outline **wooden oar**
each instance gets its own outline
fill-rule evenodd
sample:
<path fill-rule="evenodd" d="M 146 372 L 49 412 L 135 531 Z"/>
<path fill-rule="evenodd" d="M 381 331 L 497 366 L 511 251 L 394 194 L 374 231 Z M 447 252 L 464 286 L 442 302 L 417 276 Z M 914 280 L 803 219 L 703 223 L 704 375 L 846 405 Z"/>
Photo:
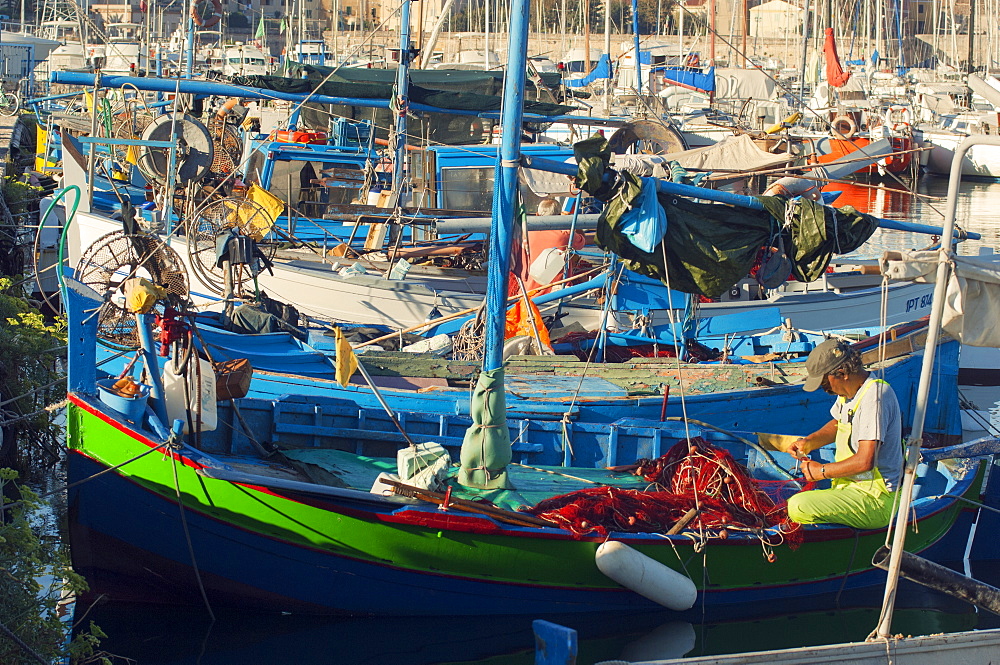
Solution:
<path fill-rule="evenodd" d="M 396 494 L 422 500 L 431 503 L 491 517 L 499 521 L 519 526 L 530 526 L 560 528 L 557 523 L 530 515 L 498 508 L 494 506 L 448 496 L 447 494 L 424 489 L 409 485 L 392 479 L 383 478 L 378 482 L 391 486 Z"/>

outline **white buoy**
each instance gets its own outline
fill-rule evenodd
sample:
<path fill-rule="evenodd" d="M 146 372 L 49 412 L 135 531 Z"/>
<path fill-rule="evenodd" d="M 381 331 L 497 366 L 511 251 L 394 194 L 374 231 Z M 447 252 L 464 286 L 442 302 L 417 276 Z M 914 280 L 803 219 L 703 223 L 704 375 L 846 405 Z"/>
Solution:
<path fill-rule="evenodd" d="M 619 584 L 669 609 L 680 611 L 690 609 L 695 603 L 697 596 L 697 590 L 691 579 L 618 541 L 607 541 L 599 546 L 596 553 L 596 563 L 601 572 Z"/>

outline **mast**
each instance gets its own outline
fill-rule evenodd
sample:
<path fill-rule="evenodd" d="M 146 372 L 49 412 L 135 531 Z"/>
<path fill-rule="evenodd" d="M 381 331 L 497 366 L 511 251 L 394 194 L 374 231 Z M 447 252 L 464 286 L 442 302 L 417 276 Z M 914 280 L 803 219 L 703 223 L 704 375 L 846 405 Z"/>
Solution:
<path fill-rule="evenodd" d="M 810 0 L 805 0 L 804 5 L 802 19 L 802 47 L 801 56 L 799 96 L 798 97 L 800 112 L 805 106 L 805 98 L 806 74 L 808 46 L 808 21 L 810 6 Z"/>
<path fill-rule="evenodd" d="M 749 11 L 748 0 L 741 0 L 741 53 L 743 57 L 743 68 L 750 68 L 750 61 L 748 55 L 747 47 L 749 24 Z"/>
<path fill-rule="evenodd" d="M 604 5 L 604 51 L 609 59 L 609 70 L 610 68 L 611 36 L 611 21 L 610 12 L 611 14 L 610 0 L 605 0 Z M 609 71 L 609 78 L 605 81 L 604 92 L 604 104 L 605 114 L 610 116 L 612 83 L 613 79 L 612 72 Z"/>
<path fill-rule="evenodd" d="M 409 78 L 408 71 L 411 58 L 410 37 L 411 0 L 404 0 L 401 7 L 400 20 L 400 46 L 396 80 L 396 98 L 395 102 L 396 122 L 395 127 L 396 137 L 395 154 L 393 168 L 393 190 L 396 195 L 396 201 L 399 202 L 402 195 L 407 139 L 408 90 Z"/>
<path fill-rule="evenodd" d="M 484 70 L 489 70 L 490 68 L 489 56 L 490 50 L 490 18 L 491 20 L 490 4 L 491 0 L 484 0 L 485 11 L 484 22 Z"/>
<path fill-rule="evenodd" d="M 709 21 L 710 41 L 710 50 L 709 55 L 710 61 L 710 65 L 714 67 L 716 64 L 716 0 L 709 0 Z"/>
<path fill-rule="evenodd" d="M 641 96 L 642 88 L 642 75 L 640 49 L 640 34 L 638 12 L 638 0 L 631 0 L 633 32 L 634 50 L 636 69 L 636 90 L 637 96 Z"/>
<path fill-rule="evenodd" d="M 683 39 L 684 39 L 684 26 L 686 9 L 685 0 L 680 0 L 678 6 L 678 12 L 679 16 L 678 25 L 678 64 L 682 67 L 686 62 L 686 56 Z"/>
<path fill-rule="evenodd" d="M 517 203 L 518 175 L 520 156 L 520 141 L 527 62 L 528 18 L 531 0 L 513 0 L 510 17 L 508 62 L 503 86 L 501 147 L 496 169 L 497 184 L 494 191 L 489 249 L 488 282 L 486 296 L 486 323 L 484 331 L 484 350 L 483 369 L 485 373 L 503 367 L 502 355 L 504 336 L 507 282 L 509 270 L 511 246 Z"/>
<path fill-rule="evenodd" d="M 561 0 L 560 24 L 561 36 L 561 51 L 564 59 L 567 52 L 566 36 L 567 26 L 566 22 L 568 14 L 567 0 Z"/>
<path fill-rule="evenodd" d="M 185 6 L 187 7 L 187 15 L 186 24 L 187 28 L 186 35 L 186 47 L 185 74 L 186 78 L 193 78 L 194 46 L 194 22 L 193 17 L 195 0 L 188 0 Z"/>
<path fill-rule="evenodd" d="M 875 34 L 875 49 L 881 58 L 883 55 L 883 49 L 882 36 L 884 21 L 884 12 L 883 0 L 876 0 Z M 878 66 L 878 62 L 876 61 L 876 69 Z"/>
<path fill-rule="evenodd" d="M 969 14 L 968 47 L 966 72 L 971 74 L 975 71 L 974 60 L 974 43 L 976 11 L 975 0 L 969 0 Z"/>

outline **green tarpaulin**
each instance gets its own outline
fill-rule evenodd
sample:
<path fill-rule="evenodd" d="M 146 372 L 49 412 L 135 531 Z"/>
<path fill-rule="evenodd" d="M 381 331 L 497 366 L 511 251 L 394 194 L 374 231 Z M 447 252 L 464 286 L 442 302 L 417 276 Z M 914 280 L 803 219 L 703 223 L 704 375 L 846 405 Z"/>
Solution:
<path fill-rule="evenodd" d="M 459 483 L 466 486 L 484 489 L 513 489 L 505 466 L 512 460 L 511 442 L 507 424 L 503 368 L 493 370 L 481 372 L 470 402 L 470 412 L 473 422 L 464 436 L 460 456 L 461 466 L 458 477 Z"/>
<path fill-rule="evenodd" d="M 473 92 L 486 95 L 501 95 L 504 72 L 500 71 L 443 70 L 426 70 L 410 68 L 409 73 L 411 83 L 430 89 L 457 92 Z M 396 77 L 396 69 L 340 67 L 330 80 L 394 84 Z M 290 66 L 289 75 L 294 78 L 304 77 L 315 80 L 322 80 L 333 73 L 336 68 L 331 67 L 294 63 Z M 541 82 L 556 95 L 560 95 L 561 73 L 540 73 Z M 535 97 L 535 87 L 530 78 L 526 82 L 526 91 L 530 97 Z"/>
<path fill-rule="evenodd" d="M 375 99 L 388 100 L 393 98 L 394 82 L 348 80 L 339 72 L 326 81 L 321 80 L 259 75 L 233 77 L 232 82 L 236 84 L 288 93 L 305 95 L 313 92 L 323 95 L 356 99 Z M 411 102 L 436 107 L 443 111 L 454 110 L 483 112 L 500 111 L 502 98 L 494 94 L 484 94 L 477 92 L 434 89 L 413 83 L 409 87 L 409 98 Z M 549 116 L 571 112 L 575 107 L 544 102 L 525 101 L 523 112 Z"/>
<path fill-rule="evenodd" d="M 607 204 L 598 223 L 596 241 L 599 246 L 618 255 L 630 270 L 655 278 L 676 290 L 716 298 L 749 273 L 762 249 L 768 246 L 777 247 L 780 232 L 792 264 L 792 273 L 800 281 L 813 281 L 823 273 L 833 255 L 851 252 L 865 242 L 879 225 L 877 219 L 848 207 L 833 209 L 808 200 L 800 200 L 789 217 L 789 225 L 784 227 L 787 201 L 777 197 L 759 197 L 766 210 L 759 211 L 717 204 L 696 203 L 680 197 L 657 194 L 668 220 L 667 231 L 662 242 L 649 253 L 637 248 L 616 227 L 623 213 L 630 209 L 641 189 L 641 179 L 629 173 L 613 172 L 613 177 L 605 178 L 611 152 L 602 137 L 596 136 L 574 145 L 579 169 L 578 186 Z"/>

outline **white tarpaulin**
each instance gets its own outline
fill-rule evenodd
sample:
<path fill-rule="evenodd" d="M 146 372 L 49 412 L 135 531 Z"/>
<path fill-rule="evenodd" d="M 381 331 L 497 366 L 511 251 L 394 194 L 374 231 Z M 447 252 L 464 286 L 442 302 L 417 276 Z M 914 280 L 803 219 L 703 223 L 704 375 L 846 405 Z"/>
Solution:
<path fill-rule="evenodd" d="M 1000 348 L 1000 328 L 997 324 L 1000 319 L 1000 262 L 994 258 L 951 256 L 952 269 L 946 291 L 942 324 L 945 331 L 965 345 Z M 936 281 L 937 266 L 942 253 L 938 251 L 887 251 L 880 260 L 882 274 L 893 280 L 932 283 Z"/>
<path fill-rule="evenodd" d="M 543 198 L 548 197 L 563 197 L 576 196 L 573 185 L 573 180 L 571 176 L 521 167 L 518 171 L 520 183 L 530 189 L 535 195 Z M 575 165 L 575 159 L 571 158 L 565 162 Z"/>
<path fill-rule="evenodd" d="M 747 171 L 770 168 L 787 164 L 794 160 L 794 156 L 788 153 L 770 153 L 759 148 L 749 135 L 744 134 L 737 136 L 729 136 L 711 146 L 660 155 L 613 155 L 613 167 L 643 176 L 652 176 L 664 177 L 669 170 L 668 163 L 675 160 L 682 168 L 698 171 L 734 170 Z M 664 166 L 663 172 L 657 170 L 656 166 Z"/>

